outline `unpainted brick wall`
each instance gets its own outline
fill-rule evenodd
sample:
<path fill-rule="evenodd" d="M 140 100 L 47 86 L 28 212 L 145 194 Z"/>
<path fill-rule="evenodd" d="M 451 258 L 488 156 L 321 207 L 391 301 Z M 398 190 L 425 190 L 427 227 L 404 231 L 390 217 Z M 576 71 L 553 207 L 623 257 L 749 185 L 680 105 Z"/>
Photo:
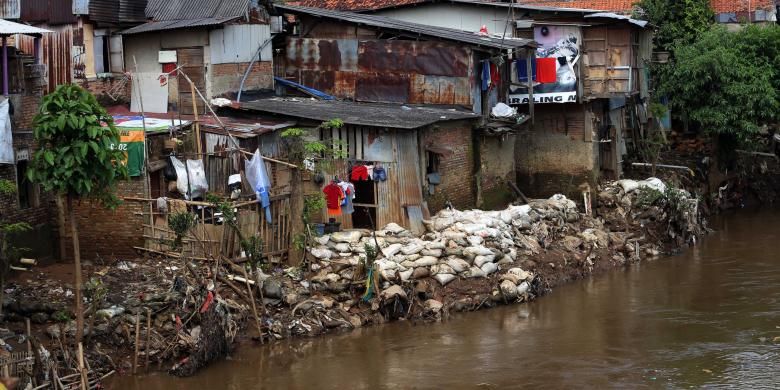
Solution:
<path fill-rule="evenodd" d="M 586 126 L 586 105 L 572 104 L 546 104 L 535 106 L 535 123 L 532 131 L 518 134 L 515 146 L 517 177 L 519 187 L 527 196 L 538 197 L 548 197 L 558 192 L 567 195 L 579 195 L 578 187 L 585 182 L 593 185 L 599 174 L 598 157 L 598 143 L 586 140 L 585 131 L 590 131 L 591 126 Z"/>
<path fill-rule="evenodd" d="M 241 79 L 250 63 L 226 63 L 224 64 L 212 64 L 210 69 L 212 80 L 211 86 L 212 92 L 212 96 L 216 97 L 227 95 L 231 97 L 235 95 L 239 90 Z M 273 88 L 273 75 L 272 62 L 268 61 L 259 61 L 254 63 L 245 81 L 243 91 L 264 90 L 268 90 Z"/>
<path fill-rule="evenodd" d="M 456 209 L 466 209 L 475 207 L 474 151 L 473 147 L 471 123 L 466 121 L 456 121 L 443 123 L 423 132 L 421 142 L 423 148 L 428 145 L 435 145 L 450 149 L 452 153 L 441 157 L 439 169 L 441 176 L 441 184 L 435 187 L 434 195 L 429 195 L 427 188 L 423 188 L 430 212 L 435 213 L 444 208 L 447 201 L 451 202 Z M 420 156 L 425 167 L 426 154 Z M 427 181 L 424 175 L 423 180 L 427 186 Z"/>
<path fill-rule="evenodd" d="M 78 221 L 81 255 L 83 260 L 94 260 L 98 255 L 103 259 L 125 258 L 136 257 L 133 246 L 144 246 L 143 230 L 144 218 L 141 214 L 144 210 L 146 203 L 125 201 L 115 210 L 106 209 L 96 202 L 85 199 L 74 203 L 76 213 Z M 146 197 L 144 190 L 144 183 L 142 178 L 132 178 L 118 183 L 116 192 L 117 196 Z M 66 216 L 66 224 L 67 230 L 64 235 L 68 257 L 72 256 L 72 237 L 69 230 L 69 220 Z"/>
<path fill-rule="evenodd" d="M 123 75 L 116 75 L 115 77 L 109 78 L 103 78 L 81 79 L 76 81 L 76 83 L 93 94 L 97 99 L 99 103 L 105 107 L 122 104 L 130 102 L 131 81 L 127 80 L 122 82 Z M 110 90 L 113 99 L 109 94 Z"/>

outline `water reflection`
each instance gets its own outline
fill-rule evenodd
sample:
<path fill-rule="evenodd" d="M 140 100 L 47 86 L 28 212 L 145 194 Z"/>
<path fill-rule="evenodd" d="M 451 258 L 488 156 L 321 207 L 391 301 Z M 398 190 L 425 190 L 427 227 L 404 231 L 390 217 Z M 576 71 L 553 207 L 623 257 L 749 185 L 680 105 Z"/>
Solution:
<path fill-rule="evenodd" d="M 680 256 L 645 263 L 557 289 L 551 295 L 531 304 L 458 315 L 444 323 L 427 326 L 397 323 L 336 336 L 240 350 L 232 360 L 216 364 L 194 378 L 179 379 L 160 374 L 119 380 L 114 388 L 148 390 L 206 388 L 248 389 L 263 388 L 307 389 L 354 388 L 510 388 L 536 386 L 542 388 L 746 388 L 775 388 L 780 369 L 780 345 L 771 341 L 780 334 L 780 244 L 776 211 L 726 217 L 716 227 L 721 231 Z"/>

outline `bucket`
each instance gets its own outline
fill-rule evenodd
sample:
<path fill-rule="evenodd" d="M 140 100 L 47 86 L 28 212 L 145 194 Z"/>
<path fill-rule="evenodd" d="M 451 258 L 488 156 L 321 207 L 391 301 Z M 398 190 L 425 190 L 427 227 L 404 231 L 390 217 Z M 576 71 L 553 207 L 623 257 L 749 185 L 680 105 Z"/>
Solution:
<path fill-rule="evenodd" d="M 325 233 L 325 225 L 320 223 L 314 223 L 316 224 L 311 224 L 311 226 L 313 230 L 315 235 L 319 237 L 319 236 L 323 236 Z"/>

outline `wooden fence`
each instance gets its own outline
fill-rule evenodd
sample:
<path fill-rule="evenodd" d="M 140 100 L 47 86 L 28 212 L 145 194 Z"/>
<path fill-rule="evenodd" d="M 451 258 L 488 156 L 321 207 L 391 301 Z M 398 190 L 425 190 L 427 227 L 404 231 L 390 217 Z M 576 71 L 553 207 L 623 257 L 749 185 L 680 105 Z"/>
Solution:
<path fill-rule="evenodd" d="M 172 252 L 175 234 L 168 225 L 168 217 L 177 210 L 188 211 L 196 216 L 196 225 L 182 240 L 182 253 L 188 256 L 199 257 L 212 257 L 220 254 L 232 258 L 242 257 L 239 235 L 219 218 L 215 207 L 210 203 L 178 200 L 168 200 L 168 211 L 158 210 L 156 199 L 125 198 L 125 200 L 144 202 L 148 204 L 143 214 L 145 222 L 143 232 L 146 249 L 162 252 Z M 263 241 L 263 253 L 270 262 L 282 263 L 286 260 L 291 243 L 290 224 L 291 220 L 290 195 L 284 194 L 271 197 L 270 211 L 271 221 L 267 220 L 265 210 L 255 201 L 234 203 L 238 230 L 244 238 L 255 236 Z"/>

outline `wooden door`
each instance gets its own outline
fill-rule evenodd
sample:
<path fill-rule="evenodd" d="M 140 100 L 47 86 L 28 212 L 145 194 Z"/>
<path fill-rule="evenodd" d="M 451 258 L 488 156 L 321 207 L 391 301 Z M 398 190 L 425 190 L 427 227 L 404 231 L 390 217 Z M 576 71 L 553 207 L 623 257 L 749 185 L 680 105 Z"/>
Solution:
<path fill-rule="evenodd" d="M 189 48 L 177 49 L 177 61 L 181 68 L 193 82 L 204 97 L 206 97 L 205 82 L 204 52 L 203 47 L 197 47 L 195 48 Z M 179 75 L 178 80 L 179 100 L 181 105 L 179 108 L 181 114 L 190 115 L 194 114 L 193 109 L 193 98 L 189 83 L 185 77 Z M 194 97 L 197 105 L 198 114 L 205 114 L 205 106 L 203 101 L 198 95 L 197 90 Z"/>

